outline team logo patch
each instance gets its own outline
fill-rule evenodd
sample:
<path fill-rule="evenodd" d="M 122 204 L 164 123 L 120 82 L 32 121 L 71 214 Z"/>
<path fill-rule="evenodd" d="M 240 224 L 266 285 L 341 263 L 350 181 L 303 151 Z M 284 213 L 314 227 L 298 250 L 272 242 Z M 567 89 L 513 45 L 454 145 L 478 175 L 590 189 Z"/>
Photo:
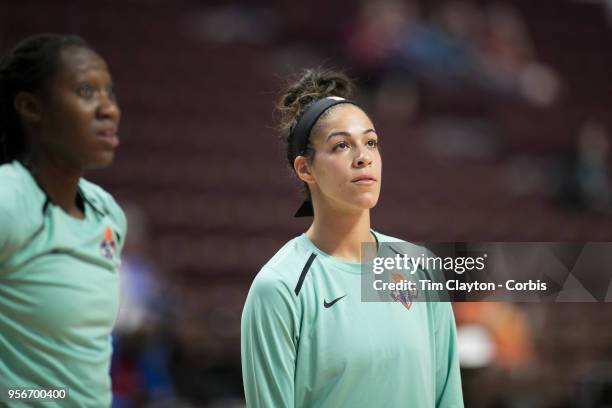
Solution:
<path fill-rule="evenodd" d="M 409 310 L 411 307 L 414 299 L 416 299 L 418 295 L 416 287 L 414 290 L 395 290 L 390 292 L 390 296 L 397 302 L 400 302 Z M 407 280 L 399 273 L 396 272 L 391 274 L 392 280 L 396 283 L 401 283 Z"/>
<path fill-rule="evenodd" d="M 104 239 L 100 245 L 100 252 L 102 256 L 108 259 L 112 259 L 115 253 L 116 245 L 113 235 L 113 231 L 110 227 L 106 227 L 104 234 Z"/>

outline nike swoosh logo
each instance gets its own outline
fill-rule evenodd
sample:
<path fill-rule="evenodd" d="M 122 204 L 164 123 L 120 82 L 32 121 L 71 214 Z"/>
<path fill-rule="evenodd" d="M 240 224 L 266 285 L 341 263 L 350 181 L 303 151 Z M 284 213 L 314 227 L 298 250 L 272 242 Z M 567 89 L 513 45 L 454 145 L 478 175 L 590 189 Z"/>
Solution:
<path fill-rule="evenodd" d="M 346 296 L 347 295 L 344 295 L 340 297 L 335 299 L 330 302 L 326 302 L 328 301 L 324 300 L 324 307 L 327 308 L 331 307 L 332 306 L 337 302 Z"/>

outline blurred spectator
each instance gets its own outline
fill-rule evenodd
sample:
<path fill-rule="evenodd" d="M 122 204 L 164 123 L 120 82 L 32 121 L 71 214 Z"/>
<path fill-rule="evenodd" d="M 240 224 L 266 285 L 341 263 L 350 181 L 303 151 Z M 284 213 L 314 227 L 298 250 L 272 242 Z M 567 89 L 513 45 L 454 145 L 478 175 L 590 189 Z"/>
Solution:
<path fill-rule="evenodd" d="M 344 50 L 350 63 L 357 67 L 358 73 L 374 84 L 385 83 L 386 76 L 391 76 L 396 83 L 399 76 L 411 78 L 432 87 L 455 92 L 474 87 L 497 96 L 520 98 L 535 106 L 541 107 L 551 105 L 558 96 L 560 84 L 557 74 L 549 67 L 538 61 L 525 24 L 516 8 L 506 3 L 494 3 L 481 7 L 470 1 L 447 1 L 433 9 L 429 18 L 422 15 L 417 3 L 413 1 L 380 0 L 362 2 L 358 17 L 348 26 L 343 39 Z"/>
<path fill-rule="evenodd" d="M 484 28 L 485 20 L 482 11 L 475 5 L 468 1 L 447 1 L 434 10 L 430 19 L 430 23 L 424 23 L 407 33 L 407 41 L 405 50 L 406 68 L 410 69 L 412 63 L 422 70 L 421 74 L 433 71 L 434 79 L 445 79 L 453 81 L 472 81 L 472 76 L 477 73 L 477 56 L 476 41 Z"/>
<path fill-rule="evenodd" d="M 454 304 L 455 315 L 458 327 L 460 343 L 459 350 L 466 350 L 464 354 L 460 353 L 460 359 L 463 367 L 473 368 L 478 367 L 494 366 L 501 370 L 509 372 L 526 368 L 531 361 L 533 352 L 531 329 L 523 310 L 519 307 L 510 303 L 486 302 L 464 302 Z M 480 327 L 489 338 L 490 345 L 483 347 L 469 348 L 468 340 L 475 337 L 466 336 L 461 342 L 461 333 L 467 333 L 466 328 Z M 478 361 L 467 351 L 472 350 L 482 350 L 482 355 L 477 356 Z M 483 358 L 488 355 L 489 359 Z"/>
<path fill-rule="evenodd" d="M 123 408 L 145 406 L 176 406 L 173 384 L 168 371 L 169 356 L 172 349 L 167 337 L 169 317 L 169 308 L 173 304 L 163 292 L 156 268 L 148 253 L 149 232 L 146 217 L 139 207 L 129 204 L 124 206 L 129 226 L 120 272 L 120 283 L 121 297 L 120 310 L 114 333 L 114 352 L 111 373 L 113 381 L 114 407 Z"/>
<path fill-rule="evenodd" d="M 486 7 L 487 21 L 487 29 L 480 38 L 479 44 L 483 74 L 489 79 L 491 84 L 495 86 L 501 91 L 516 92 L 532 104 L 538 106 L 546 106 L 551 104 L 556 98 L 559 91 L 559 80 L 555 72 L 549 67 L 537 61 L 533 44 L 528 33 L 526 25 L 516 8 L 507 3 L 495 2 Z"/>
<path fill-rule="evenodd" d="M 575 152 L 572 157 L 567 158 L 562 173 L 563 180 L 560 195 L 561 204 L 569 208 L 603 214 L 612 214 L 612 181 L 610 177 L 610 165 L 609 161 L 610 147 L 610 138 L 607 128 L 601 121 L 594 119 L 589 119 L 581 127 L 578 134 Z"/>
<path fill-rule="evenodd" d="M 523 308 L 510 303 L 486 302 L 460 302 L 453 305 L 457 325 L 458 345 L 465 399 L 475 406 L 515 407 L 534 406 L 534 400 L 525 389 L 520 389 L 522 383 L 517 380 L 527 381 L 531 379 L 534 362 L 532 329 Z M 514 379 L 514 389 L 503 388 L 505 390 L 491 393 L 490 389 L 500 388 L 500 384 L 508 384 L 510 378 Z"/>
<path fill-rule="evenodd" d="M 415 1 L 387 0 L 376 0 L 374 1 L 362 1 L 358 14 L 346 27 L 343 40 L 347 56 L 351 64 L 355 66 L 361 75 L 370 80 L 378 78 L 387 73 L 391 60 L 401 47 L 405 33 L 421 18 L 418 6 Z"/>

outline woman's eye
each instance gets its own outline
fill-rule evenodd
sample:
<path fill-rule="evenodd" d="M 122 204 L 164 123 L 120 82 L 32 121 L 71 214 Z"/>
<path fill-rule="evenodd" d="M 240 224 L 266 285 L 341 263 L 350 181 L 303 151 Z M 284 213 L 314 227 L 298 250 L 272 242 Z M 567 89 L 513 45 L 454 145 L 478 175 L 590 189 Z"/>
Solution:
<path fill-rule="evenodd" d="M 115 97 L 115 93 L 114 86 L 112 85 L 108 85 L 106 88 L 106 92 L 108 96 L 113 98 Z"/>
<path fill-rule="evenodd" d="M 334 146 L 334 150 L 340 149 L 344 149 L 343 150 L 349 147 L 349 145 L 345 142 L 340 142 Z"/>
<path fill-rule="evenodd" d="M 367 144 L 369 147 L 373 147 L 374 148 L 378 147 L 378 140 L 374 139 L 372 139 L 368 141 Z"/>
<path fill-rule="evenodd" d="M 94 92 L 93 88 L 89 85 L 85 84 L 78 87 L 77 92 L 80 97 L 86 98 L 90 98 L 92 97 Z"/>

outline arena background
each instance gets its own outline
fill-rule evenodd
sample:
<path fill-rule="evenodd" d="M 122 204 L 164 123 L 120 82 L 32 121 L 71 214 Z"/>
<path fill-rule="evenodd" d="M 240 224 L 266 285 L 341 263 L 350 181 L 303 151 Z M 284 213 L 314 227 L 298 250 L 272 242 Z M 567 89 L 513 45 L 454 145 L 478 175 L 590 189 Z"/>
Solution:
<path fill-rule="evenodd" d="M 120 150 L 112 168 L 88 176 L 115 195 L 129 215 L 130 229 L 123 270 L 123 306 L 115 338 L 113 373 L 116 407 L 238 407 L 243 405 L 239 350 L 240 314 L 250 282 L 263 263 L 285 242 L 307 228 L 307 220 L 291 218 L 299 202 L 299 186 L 290 176 L 274 126 L 273 107 L 284 78 L 306 67 L 322 65 L 346 69 L 361 89 L 356 98 L 371 114 L 381 137 L 384 166 L 382 197 L 372 216 L 374 229 L 412 241 L 612 241 L 612 190 L 609 165 L 612 89 L 612 8 L 607 0 L 419 1 L 280 1 L 111 0 L 97 1 L 4 1 L 0 9 L 0 49 L 4 52 L 23 36 L 44 31 L 75 33 L 84 36 L 110 63 L 123 113 Z M 466 407 L 612 407 L 612 307 L 608 304 L 480 304 L 455 304 L 460 330 Z"/>

